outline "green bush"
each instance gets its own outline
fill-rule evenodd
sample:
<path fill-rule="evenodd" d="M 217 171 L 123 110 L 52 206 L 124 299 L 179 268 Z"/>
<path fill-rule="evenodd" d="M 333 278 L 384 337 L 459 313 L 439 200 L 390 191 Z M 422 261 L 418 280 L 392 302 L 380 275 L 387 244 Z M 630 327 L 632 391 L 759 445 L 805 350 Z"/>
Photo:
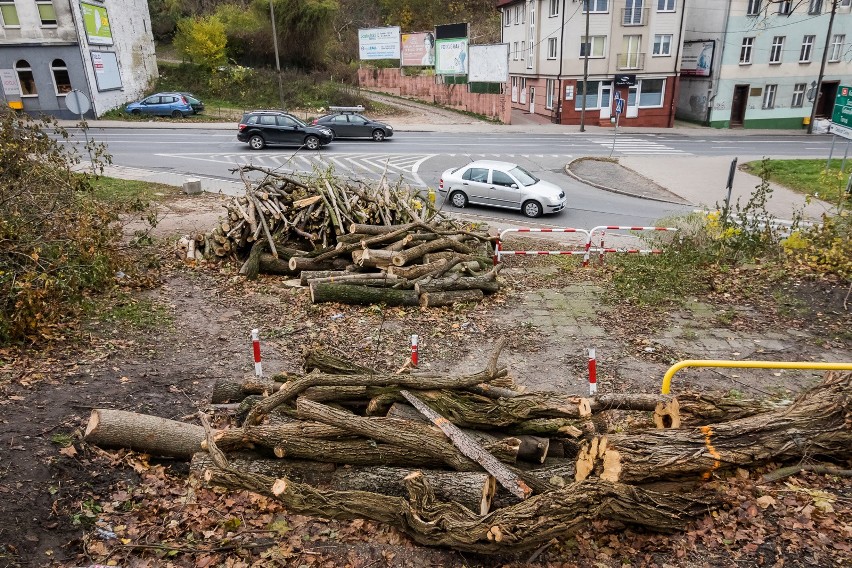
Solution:
<path fill-rule="evenodd" d="M 180 20 L 177 25 L 177 32 L 174 43 L 180 53 L 184 55 L 191 61 L 209 69 L 222 65 L 226 62 L 226 52 L 227 40 L 224 24 L 214 15 L 209 16 L 190 18 Z"/>
<path fill-rule="evenodd" d="M 52 335 L 85 294 L 105 287 L 112 281 L 118 259 L 116 245 L 120 237 L 116 211 L 95 201 L 91 195 L 91 173 L 76 173 L 71 169 L 82 161 L 71 145 L 60 144 L 41 132 L 51 128 L 59 138 L 67 138 L 67 133 L 52 120 L 32 121 L 27 117 L 5 112 L 0 115 L 0 218 L 0 344 L 15 341 L 35 341 Z M 96 171 L 109 161 L 103 146 L 91 143 L 89 147 Z"/>

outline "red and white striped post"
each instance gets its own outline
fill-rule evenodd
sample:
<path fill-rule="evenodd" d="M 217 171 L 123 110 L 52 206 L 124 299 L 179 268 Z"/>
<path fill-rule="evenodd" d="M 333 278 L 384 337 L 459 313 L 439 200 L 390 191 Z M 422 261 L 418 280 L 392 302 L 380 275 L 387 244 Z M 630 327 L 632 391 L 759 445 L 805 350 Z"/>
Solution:
<path fill-rule="evenodd" d="M 411 359 L 411 363 L 412 367 L 418 367 L 418 355 L 419 357 L 418 349 L 419 339 L 418 335 L 414 334 L 410 336 Z"/>
<path fill-rule="evenodd" d="M 253 353 L 255 369 L 255 375 L 258 377 L 262 377 L 261 355 L 260 348 L 259 333 L 259 329 L 253 329 L 251 333 L 253 348 Z"/>
<path fill-rule="evenodd" d="M 595 396 L 597 393 L 596 366 L 596 356 L 594 348 L 588 348 L 588 359 L 589 381 L 589 392 L 590 396 Z"/>

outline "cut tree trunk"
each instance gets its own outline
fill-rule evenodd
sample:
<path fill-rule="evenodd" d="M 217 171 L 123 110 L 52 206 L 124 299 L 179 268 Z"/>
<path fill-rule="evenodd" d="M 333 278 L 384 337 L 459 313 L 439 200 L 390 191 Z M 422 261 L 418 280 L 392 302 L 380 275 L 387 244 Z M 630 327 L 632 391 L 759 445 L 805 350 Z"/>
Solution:
<path fill-rule="evenodd" d="M 318 279 L 343 276 L 353 274 L 352 272 L 343 270 L 318 270 L 318 271 L 302 270 L 300 276 L 300 284 L 306 287 L 311 279 Z"/>
<path fill-rule="evenodd" d="M 363 286 L 328 283 L 310 283 L 311 303 L 336 302 L 355 305 L 363 305 L 384 304 L 390 306 L 419 306 L 419 298 L 413 290 L 403 290 L 388 288 L 378 288 Z"/>
<path fill-rule="evenodd" d="M 264 274 L 283 275 L 291 276 L 297 273 L 289 268 L 289 261 L 282 258 L 277 258 L 268 253 L 263 253 L 259 255 L 259 272 Z"/>
<path fill-rule="evenodd" d="M 314 349 L 309 349 L 305 355 L 303 366 L 306 373 L 316 370 L 326 374 L 350 375 L 355 374 L 368 375 L 376 372 L 375 370 L 352 362 L 348 360 L 333 355 L 325 351 L 321 351 Z"/>
<path fill-rule="evenodd" d="M 693 426 L 733 420 L 743 418 L 770 411 L 775 411 L 789 407 L 794 402 L 790 400 L 771 401 L 767 400 L 744 399 L 727 393 L 722 394 L 706 393 L 679 393 L 677 398 L 682 421 L 688 421 L 688 425 Z"/>
<path fill-rule="evenodd" d="M 452 238 L 441 238 L 432 241 L 426 242 L 406 250 L 395 253 L 392 258 L 392 262 L 394 266 L 402 267 L 415 260 L 420 259 L 423 255 L 427 253 L 445 249 L 450 249 L 463 254 L 470 254 L 474 251 L 471 248 Z"/>
<path fill-rule="evenodd" d="M 250 395 L 269 393 L 275 392 L 281 387 L 281 383 L 272 380 L 252 377 L 241 380 L 221 379 L 216 381 L 213 388 L 211 400 L 212 404 L 219 404 L 229 402 L 237 402 L 241 401 Z"/>
<path fill-rule="evenodd" d="M 456 303 L 475 302 L 480 302 L 483 298 L 483 292 L 480 288 L 470 290 L 459 290 L 440 292 L 421 292 L 419 296 L 419 302 L 421 307 L 436 307 L 452 305 Z M 417 286 L 415 283 L 415 291 Z"/>
<path fill-rule="evenodd" d="M 419 282 L 415 284 L 415 291 L 419 294 L 440 292 L 478 289 L 485 293 L 493 293 L 499 291 L 499 285 L 496 279 L 496 274 L 492 271 L 483 275 L 473 276 L 463 276 L 459 274 L 447 277 L 432 279 L 428 281 Z"/>
<path fill-rule="evenodd" d="M 85 441 L 98 447 L 111 448 L 126 448 L 154 455 L 188 459 L 195 453 L 201 450 L 201 445 L 205 438 L 204 428 L 199 426 L 153 416 L 118 410 L 102 409 L 93 409 L 84 436 Z"/>
<path fill-rule="evenodd" d="M 852 458 L 852 399 L 850 387 L 852 373 L 828 373 L 823 384 L 801 394 L 790 407 L 763 413 L 728 422 L 678 430 L 655 430 L 636 435 L 622 434 L 594 438 L 584 448 L 577 460 L 577 481 L 594 474 L 604 480 L 633 483 L 682 478 L 692 476 L 708 479 L 718 470 L 735 467 L 748 468 L 771 460 L 780 461 L 826 456 L 840 460 Z"/>

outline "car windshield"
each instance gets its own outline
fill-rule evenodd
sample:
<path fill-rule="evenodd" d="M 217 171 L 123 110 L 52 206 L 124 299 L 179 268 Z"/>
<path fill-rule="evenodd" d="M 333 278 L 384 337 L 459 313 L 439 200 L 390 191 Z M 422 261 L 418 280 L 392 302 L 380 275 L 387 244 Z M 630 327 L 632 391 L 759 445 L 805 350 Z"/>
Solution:
<path fill-rule="evenodd" d="M 508 172 L 524 186 L 528 186 L 533 185 L 541 180 L 521 167 L 517 165 Z"/>
<path fill-rule="evenodd" d="M 290 115 L 286 115 L 290 118 L 301 127 L 305 127 L 306 125 L 304 122 L 294 116 Z"/>

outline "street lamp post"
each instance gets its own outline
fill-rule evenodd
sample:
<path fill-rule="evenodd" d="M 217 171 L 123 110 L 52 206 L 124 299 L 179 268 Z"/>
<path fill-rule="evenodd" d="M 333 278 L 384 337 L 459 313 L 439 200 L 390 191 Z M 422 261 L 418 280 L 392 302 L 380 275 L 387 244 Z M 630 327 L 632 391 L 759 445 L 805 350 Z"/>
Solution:
<path fill-rule="evenodd" d="M 820 92 L 824 76 L 830 45 L 832 32 L 837 6 L 839 0 L 831 0 L 832 6 L 824 48 L 820 69 L 815 90 L 815 95 L 811 110 L 807 133 L 812 135 L 813 131 L 817 105 L 819 102 Z"/>
<path fill-rule="evenodd" d="M 274 51 L 276 63 L 276 69 L 277 73 L 281 110 L 286 110 L 284 98 L 284 93 L 281 73 L 279 53 L 277 32 L 276 29 L 276 23 L 273 0 L 269 0 L 270 14 L 271 18 L 272 32 L 274 43 Z"/>

